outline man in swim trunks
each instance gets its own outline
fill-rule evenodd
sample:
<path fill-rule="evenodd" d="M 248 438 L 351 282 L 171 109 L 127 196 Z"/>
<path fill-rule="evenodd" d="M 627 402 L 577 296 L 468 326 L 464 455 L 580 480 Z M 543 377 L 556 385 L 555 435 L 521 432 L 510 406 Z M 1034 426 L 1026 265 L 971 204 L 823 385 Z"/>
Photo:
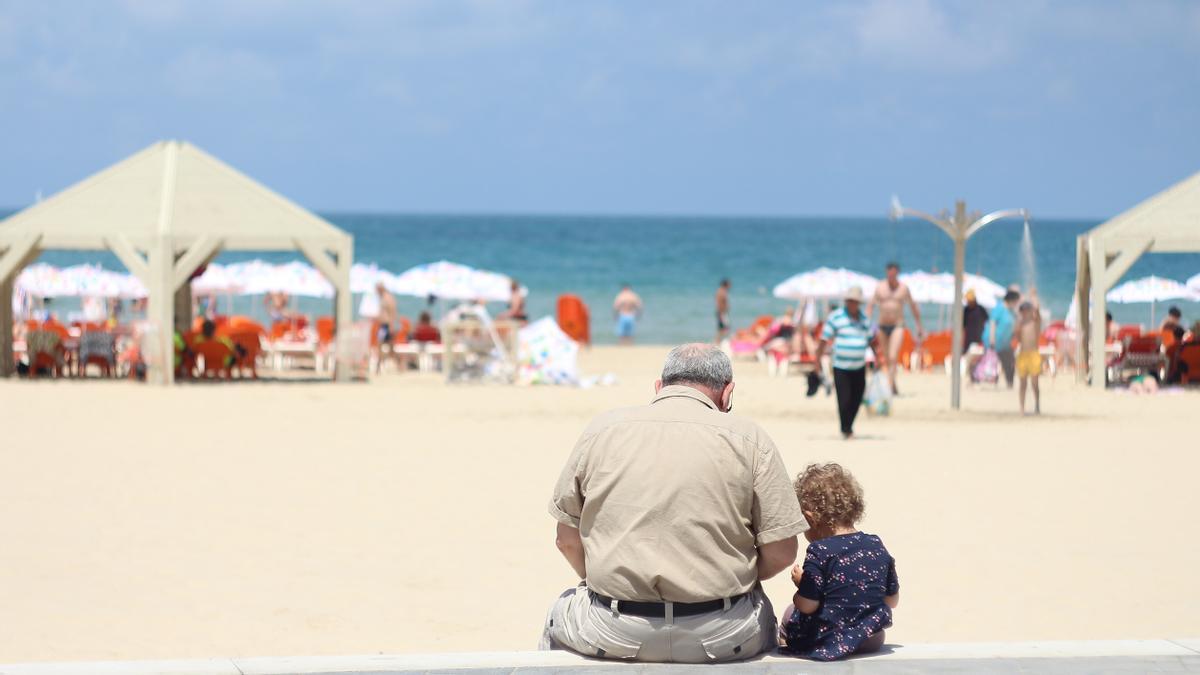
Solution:
<path fill-rule="evenodd" d="M 730 280 L 726 278 L 721 281 L 717 290 L 715 298 L 716 304 L 716 310 L 717 330 L 716 343 L 720 344 L 727 335 L 730 327 L 729 314 L 729 290 L 731 286 Z"/>
<path fill-rule="evenodd" d="M 616 322 L 616 332 L 620 344 L 632 344 L 636 320 L 640 317 L 643 306 L 641 299 L 632 289 L 629 284 L 625 284 L 614 300 L 613 309 Z"/>
<path fill-rule="evenodd" d="M 886 278 L 878 284 L 866 308 L 866 314 L 870 319 L 874 307 L 878 307 L 879 313 L 877 320 L 880 341 L 886 349 L 888 367 L 887 375 L 894 394 L 898 393 L 897 382 L 897 372 L 900 349 L 903 343 L 904 327 L 904 307 L 906 303 L 910 307 L 916 327 L 916 339 L 919 343 L 925 338 L 919 310 L 907 285 L 899 280 L 899 265 L 895 262 L 889 262 L 886 267 Z"/>

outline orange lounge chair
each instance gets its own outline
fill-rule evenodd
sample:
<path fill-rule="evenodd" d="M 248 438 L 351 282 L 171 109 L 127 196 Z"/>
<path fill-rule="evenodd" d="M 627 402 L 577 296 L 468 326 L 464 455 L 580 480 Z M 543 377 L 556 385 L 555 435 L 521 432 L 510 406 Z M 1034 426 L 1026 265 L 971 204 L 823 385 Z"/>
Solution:
<path fill-rule="evenodd" d="M 1177 364 L 1179 370 L 1181 384 L 1200 383 L 1200 342 L 1186 342 L 1181 344 L 1176 354 Z"/>
<path fill-rule="evenodd" d="M 199 359 L 203 359 L 203 370 L 200 376 L 207 377 L 222 377 L 226 379 L 231 379 L 232 372 L 231 365 L 235 354 L 228 346 L 216 339 L 203 339 L 194 343 L 191 348 Z"/>
<path fill-rule="evenodd" d="M 946 363 L 952 352 L 952 331 L 943 331 L 927 335 L 922 345 L 922 366 L 927 370 Z"/>

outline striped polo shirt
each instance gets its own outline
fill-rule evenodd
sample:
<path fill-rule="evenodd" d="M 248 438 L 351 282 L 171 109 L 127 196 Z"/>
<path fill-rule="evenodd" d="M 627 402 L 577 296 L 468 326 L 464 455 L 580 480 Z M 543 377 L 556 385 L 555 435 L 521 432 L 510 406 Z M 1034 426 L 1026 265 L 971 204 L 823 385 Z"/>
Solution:
<path fill-rule="evenodd" d="M 822 338 L 827 341 L 833 340 L 832 357 L 832 364 L 834 368 L 849 370 L 865 368 L 865 355 L 871 335 L 871 330 L 865 314 L 860 310 L 858 321 L 851 318 L 843 308 L 839 308 L 828 316 L 822 332 Z"/>

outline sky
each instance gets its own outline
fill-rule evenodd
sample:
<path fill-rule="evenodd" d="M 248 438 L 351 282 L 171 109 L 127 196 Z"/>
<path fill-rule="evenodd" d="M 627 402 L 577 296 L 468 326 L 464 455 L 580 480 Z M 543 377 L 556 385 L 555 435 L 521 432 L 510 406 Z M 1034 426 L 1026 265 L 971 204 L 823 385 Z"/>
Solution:
<path fill-rule="evenodd" d="M 503 1 L 128 0 L 118 1 L 0 0 L 0 207 L 22 207 L 163 138 L 186 139 L 311 209 L 347 212 L 849 215 L 884 214 L 894 193 L 908 206 L 935 212 L 963 197 L 973 209 L 1027 207 L 1038 217 L 1107 218 L 1200 169 L 1200 2 L 1092 1 L 939 2 L 932 0 L 846 1 Z"/>

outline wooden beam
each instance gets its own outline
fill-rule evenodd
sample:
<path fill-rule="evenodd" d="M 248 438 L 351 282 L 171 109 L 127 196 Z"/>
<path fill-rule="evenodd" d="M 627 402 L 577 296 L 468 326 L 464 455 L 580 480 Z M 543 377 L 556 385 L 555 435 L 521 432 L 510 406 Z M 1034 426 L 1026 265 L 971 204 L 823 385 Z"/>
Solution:
<path fill-rule="evenodd" d="M 27 264 L 31 253 L 35 254 L 36 248 L 41 238 L 40 235 L 28 235 L 15 240 L 8 246 L 6 251 L 0 256 L 0 280 L 5 280 Z M 4 302 L 12 302 L 9 298 Z"/>
<path fill-rule="evenodd" d="M 295 245 L 315 267 L 323 275 L 337 288 L 339 281 L 341 261 L 335 261 L 331 258 L 323 247 L 308 242 L 298 237 L 295 241 Z"/>
<path fill-rule="evenodd" d="M 196 240 L 180 258 L 174 263 L 171 289 L 172 293 L 186 283 L 196 269 L 210 261 L 219 250 L 223 242 L 222 238 L 205 235 Z"/>
<path fill-rule="evenodd" d="M 121 261 L 130 272 L 149 288 L 151 284 L 150 273 L 150 266 L 148 260 L 140 254 L 135 246 L 123 235 L 117 235 L 112 237 L 105 237 L 105 244 Z"/>
<path fill-rule="evenodd" d="M 1154 242 L 1153 238 L 1140 241 L 1126 243 L 1120 248 L 1115 256 L 1109 256 L 1106 249 L 1106 264 L 1101 275 L 1093 270 L 1093 282 L 1102 281 L 1103 292 L 1107 292 L 1129 269 L 1141 256 L 1149 250 Z"/>

